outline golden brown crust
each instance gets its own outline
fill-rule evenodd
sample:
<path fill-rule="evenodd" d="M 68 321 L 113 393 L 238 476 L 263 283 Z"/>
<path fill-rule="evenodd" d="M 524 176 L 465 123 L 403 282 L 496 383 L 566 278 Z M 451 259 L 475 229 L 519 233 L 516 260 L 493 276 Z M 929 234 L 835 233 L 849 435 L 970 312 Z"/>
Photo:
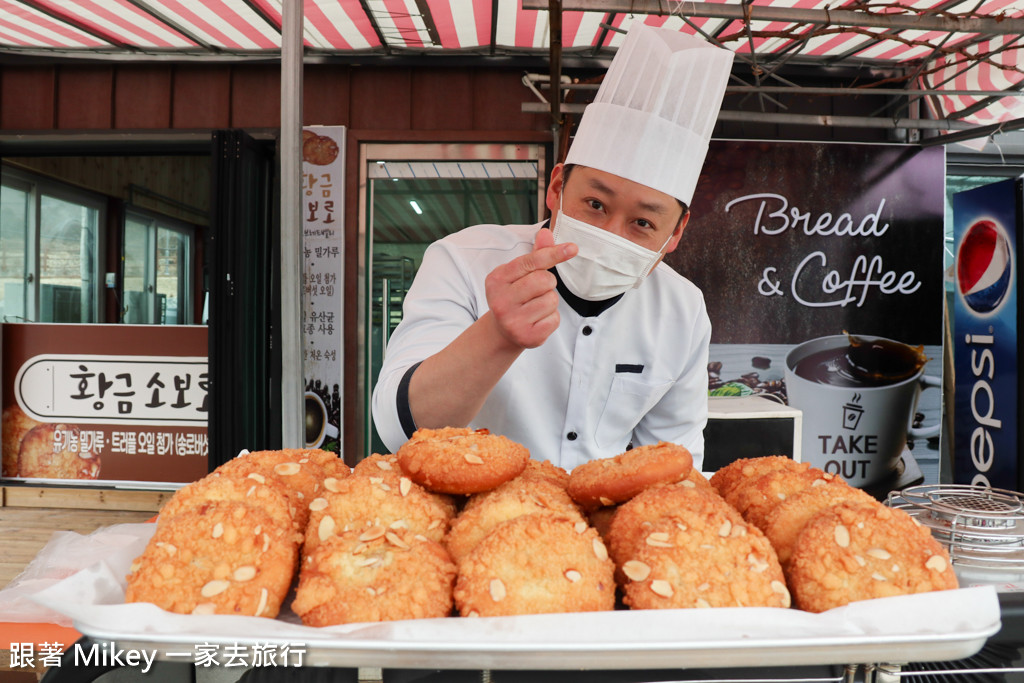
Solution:
<path fill-rule="evenodd" d="M 856 502 L 871 503 L 875 500 L 863 490 L 850 486 L 837 477 L 825 486 L 813 486 L 789 496 L 773 508 L 764 520 L 762 529 L 776 550 L 781 564 L 786 567 L 799 534 L 807 523 L 822 511 L 834 505 L 845 502 Z"/>
<path fill-rule="evenodd" d="M 780 455 L 738 459 L 713 473 L 709 481 L 720 495 L 728 501 L 734 487 L 774 469 L 799 469 L 802 465 L 788 457 Z"/>
<path fill-rule="evenodd" d="M 688 481 L 698 488 L 707 492 L 719 495 L 716 489 L 711 485 L 710 480 L 706 477 L 696 468 L 692 468 L 690 472 L 680 483 L 684 481 Z"/>
<path fill-rule="evenodd" d="M 688 476 L 692 469 L 692 456 L 685 447 L 666 442 L 635 448 L 611 458 L 590 461 L 574 468 L 570 474 L 568 490 L 575 501 L 587 509 L 625 502 L 645 489 L 658 484 L 675 482 Z"/>
<path fill-rule="evenodd" d="M 416 498 L 422 494 L 429 497 L 438 508 L 445 511 L 449 519 L 453 518 L 458 510 L 456 498 L 450 495 L 430 491 L 412 481 L 402 470 L 395 455 L 391 454 L 372 454 L 358 463 L 352 471 L 354 476 L 366 476 L 376 483 L 382 483 L 386 486 L 401 491 L 408 488 L 411 482 L 416 490 Z"/>
<path fill-rule="evenodd" d="M 545 479 L 521 481 L 516 479 L 492 491 L 473 496 L 452 524 L 444 543 L 456 564 L 460 564 L 484 537 L 501 523 L 523 515 L 535 513 L 550 513 L 569 518 L 575 521 L 585 521 L 570 497 L 560 486 Z"/>
<path fill-rule="evenodd" d="M 240 477 L 259 475 L 254 478 L 274 479 L 285 485 L 298 515 L 298 523 L 301 528 L 305 527 L 308 520 L 310 502 L 324 490 L 325 482 L 348 478 L 349 472 L 347 466 L 332 466 L 330 475 L 321 463 L 327 458 L 319 454 L 328 452 L 305 449 L 283 449 L 279 450 L 256 451 L 240 455 L 219 466 L 216 470 L 221 474 Z M 334 460 L 338 459 L 332 454 L 328 454 Z"/>
<path fill-rule="evenodd" d="M 819 612 L 860 600 L 956 588 L 958 584 L 946 550 L 933 538 L 928 530 L 918 524 L 903 510 L 889 508 L 877 502 L 867 503 L 844 502 L 822 511 L 805 525 L 799 536 L 787 566 L 787 573 L 795 604 L 805 611 Z"/>
<path fill-rule="evenodd" d="M 763 529 L 767 517 L 775 506 L 784 501 L 788 497 L 808 488 L 822 486 L 835 482 L 845 484 L 842 479 L 813 467 L 772 470 L 753 479 L 746 480 L 733 490 L 730 502 L 743 516 L 747 521 Z"/>
<path fill-rule="evenodd" d="M 397 457 L 393 454 L 382 454 L 374 453 L 359 461 L 351 471 L 354 475 L 384 476 L 390 474 L 396 474 L 403 477 Z"/>
<path fill-rule="evenodd" d="M 525 447 L 502 436 L 490 434 L 486 429 L 474 430 L 464 428 L 418 429 L 411 439 L 401 446 L 396 453 L 400 467 L 410 479 L 430 490 L 441 493 L 467 495 L 493 489 L 522 473 L 529 459 L 529 452 Z"/>
<path fill-rule="evenodd" d="M 737 522 L 724 506 L 708 506 L 699 511 L 683 510 L 673 518 L 666 518 L 653 524 L 637 548 L 634 556 L 622 568 L 628 579 L 624 587 L 624 602 L 633 609 L 691 608 L 698 607 L 790 607 L 790 598 L 781 568 L 770 544 L 757 528 L 743 521 Z"/>
<path fill-rule="evenodd" d="M 234 501 L 262 509 L 275 523 L 284 528 L 291 527 L 299 534 L 304 530 L 298 526 L 298 516 L 283 484 L 276 480 L 264 478 L 262 482 L 249 477 L 241 478 L 219 472 L 215 472 L 178 490 L 161 508 L 157 523 L 163 525 L 170 519 L 185 510 L 197 507 L 206 503 L 218 501 Z"/>
<path fill-rule="evenodd" d="M 282 452 L 293 452 L 298 454 L 300 463 L 304 458 L 310 462 L 322 469 L 324 476 L 340 479 L 347 477 L 352 472 L 352 468 L 336 453 L 320 449 L 286 449 Z"/>
<path fill-rule="evenodd" d="M 598 534 L 584 522 L 542 513 L 521 516 L 500 524 L 480 542 L 460 566 L 455 589 L 455 602 L 461 616 L 505 616 L 509 615 L 612 610 L 615 602 L 613 565 Z"/>
<path fill-rule="evenodd" d="M 231 614 L 275 618 L 291 583 L 296 565 L 297 549 L 292 529 L 277 525 L 263 509 L 231 501 L 217 501 L 186 509 L 160 525 L 141 556 L 133 564 L 127 579 L 126 602 L 150 602 L 168 611 L 186 614 Z"/>
<path fill-rule="evenodd" d="M 346 623 L 446 617 L 452 612 L 452 590 L 457 572 L 444 547 L 422 536 L 401 532 L 366 541 L 358 531 L 349 531 L 322 542 L 313 554 L 304 558 L 295 598 L 291 606 L 306 625 L 318 627 Z"/>
<path fill-rule="evenodd" d="M 527 463 L 526 467 L 521 474 L 515 478 L 526 482 L 527 481 L 537 479 L 547 480 L 565 489 L 567 488 L 570 476 L 569 472 L 563 468 L 548 461 L 535 460 L 531 458 Z"/>
<path fill-rule="evenodd" d="M 528 494 L 536 490 L 542 491 L 549 497 L 567 503 L 568 509 L 578 511 L 576 504 L 566 491 L 566 485 L 568 481 L 568 472 L 546 462 L 542 464 L 537 461 L 530 460 L 527 466 L 521 474 L 493 489 L 471 495 L 465 499 L 461 509 L 463 513 L 470 511 L 474 508 L 486 502 L 491 498 L 505 495 L 516 492 Z"/>
<path fill-rule="evenodd" d="M 610 546 L 610 530 L 612 522 L 619 506 L 603 506 L 586 512 L 588 522 L 598 533 L 607 546 Z"/>
<path fill-rule="evenodd" d="M 30 429 L 22 439 L 19 453 L 18 476 L 32 478 L 46 478 L 88 480 L 94 480 L 99 477 L 101 464 L 99 455 L 81 447 L 80 430 L 76 425 L 44 423 Z M 58 432 L 64 441 L 63 447 L 58 448 Z"/>
<path fill-rule="evenodd" d="M 331 488 L 310 502 L 310 515 L 303 546 L 303 557 L 311 555 L 319 544 L 329 538 L 350 530 L 379 530 L 379 535 L 407 532 L 413 534 L 421 534 L 433 541 L 440 542 L 447 530 L 455 510 L 449 501 L 428 492 L 407 478 L 399 476 L 393 481 L 367 475 L 358 474 L 327 485 Z"/>
<path fill-rule="evenodd" d="M 654 524 L 666 518 L 671 519 L 683 513 L 709 517 L 720 514 L 738 524 L 743 521 L 740 515 L 730 507 L 716 494 L 702 489 L 696 485 L 686 481 L 675 484 L 652 487 L 620 506 L 611 521 L 608 533 L 610 555 L 618 567 L 633 557 L 638 546 Z M 620 581 L 625 580 L 620 571 L 616 573 Z"/>

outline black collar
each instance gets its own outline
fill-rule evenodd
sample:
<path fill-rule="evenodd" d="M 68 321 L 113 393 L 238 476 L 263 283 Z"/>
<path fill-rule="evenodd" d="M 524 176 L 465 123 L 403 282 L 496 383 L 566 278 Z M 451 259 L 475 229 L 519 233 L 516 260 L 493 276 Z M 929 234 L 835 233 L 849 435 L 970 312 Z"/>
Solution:
<path fill-rule="evenodd" d="M 595 301 L 586 300 L 579 297 L 570 291 L 559 276 L 555 267 L 549 270 L 555 275 L 557 282 L 556 290 L 563 299 L 576 313 L 582 317 L 595 317 L 609 308 L 616 303 L 622 298 L 623 294 L 619 294 L 611 298 L 603 300 Z"/>
<path fill-rule="evenodd" d="M 556 268 L 552 267 L 549 272 L 555 275 L 557 282 L 556 290 L 562 298 L 580 317 L 595 317 L 612 306 L 622 298 L 622 293 L 609 299 L 598 301 L 591 301 L 580 298 L 570 291 L 565 285 L 557 272 Z M 547 219 L 542 224 L 542 228 L 549 228 L 551 219 Z"/>

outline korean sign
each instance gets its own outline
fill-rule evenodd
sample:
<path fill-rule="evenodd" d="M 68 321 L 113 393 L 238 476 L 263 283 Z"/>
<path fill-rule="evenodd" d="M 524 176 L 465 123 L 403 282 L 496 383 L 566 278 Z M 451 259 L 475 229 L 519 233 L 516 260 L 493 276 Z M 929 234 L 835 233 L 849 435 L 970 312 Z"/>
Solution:
<path fill-rule="evenodd" d="M 342 341 L 343 240 L 344 154 L 345 128 L 340 126 L 308 127 L 303 132 L 303 298 L 302 332 L 305 390 L 305 442 L 307 447 L 337 451 L 341 417 Z"/>
<path fill-rule="evenodd" d="M 168 326 L 7 324 L 3 325 L 3 411 L 2 415 L 3 477 L 25 480 L 120 482 L 189 482 L 208 472 L 206 327 Z"/>

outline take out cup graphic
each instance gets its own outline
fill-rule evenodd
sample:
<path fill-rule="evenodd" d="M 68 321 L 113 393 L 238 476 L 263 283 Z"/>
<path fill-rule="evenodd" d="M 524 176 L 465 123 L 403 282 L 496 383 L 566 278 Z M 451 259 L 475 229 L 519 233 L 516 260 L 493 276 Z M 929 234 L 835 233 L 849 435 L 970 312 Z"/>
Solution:
<path fill-rule="evenodd" d="M 314 392 L 308 390 L 305 394 L 305 448 L 319 448 L 327 438 L 337 438 L 339 434 L 338 427 L 329 422 L 329 416 L 326 406 L 320 396 Z"/>
<path fill-rule="evenodd" d="M 785 377 L 789 404 L 803 411 L 801 449 L 804 461 L 827 472 L 841 475 L 850 485 L 867 488 L 880 485 L 896 475 L 908 438 L 926 438 L 938 435 L 940 424 L 917 428 L 910 426 L 922 389 L 941 386 L 941 378 L 924 375 L 925 356 L 922 348 L 881 337 L 840 334 L 811 339 L 795 346 L 786 356 Z"/>

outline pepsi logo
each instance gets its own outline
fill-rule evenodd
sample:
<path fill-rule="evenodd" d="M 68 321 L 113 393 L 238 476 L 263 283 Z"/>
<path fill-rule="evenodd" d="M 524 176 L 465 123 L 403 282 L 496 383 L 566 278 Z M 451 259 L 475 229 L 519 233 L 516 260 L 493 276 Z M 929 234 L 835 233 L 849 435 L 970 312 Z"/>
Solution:
<path fill-rule="evenodd" d="M 1009 291 L 1013 275 L 1013 269 L 1011 245 L 1005 231 L 995 222 L 986 219 L 977 221 L 966 230 L 958 250 L 956 262 L 957 286 L 964 301 L 970 309 L 979 314 L 990 313 L 1000 306 Z"/>

